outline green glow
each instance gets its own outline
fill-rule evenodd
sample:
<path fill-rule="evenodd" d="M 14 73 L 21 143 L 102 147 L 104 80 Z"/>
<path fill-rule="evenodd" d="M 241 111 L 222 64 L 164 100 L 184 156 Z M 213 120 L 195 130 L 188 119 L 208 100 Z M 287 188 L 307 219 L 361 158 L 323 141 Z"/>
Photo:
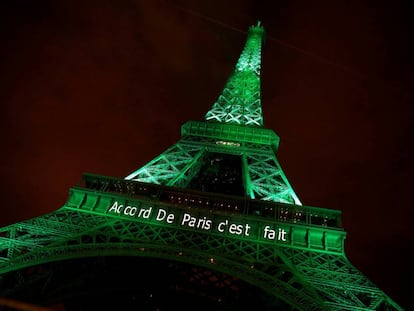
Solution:
<path fill-rule="evenodd" d="M 173 146 L 141 168 L 125 177 L 126 179 L 185 188 L 190 184 L 192 178 L 200 173 L 205 155 L 209 152 L 234 154 L 241 156 L 243 184 L 245 196 L 261 200 L 302 205 L 287 179 L 275 155 L 279 142 L 279 138 L 273 130 L 263 128 L 263 119 L 260 98 L 260 70 L 262 37 L 265 30 L 259 25 L 250 27 L 245 46 L 236 65 L 233 73 L 228 80 L 222 93 L 217 101 L 207 113 L 205 118 L 207 122 L 188 121 L 184 124 L 181 131 L 182 139 Z"/>
<path fill-rule="evenodd" d="M 341 228 L 341 211 L 306 206 L 302 206 L 284 174 L 276 157 L 279 139 L 275 132 L 264 128 L 260 100 L 260 52 L 263 29 L 259 24 L 250 28 L 246 44 L 233 73 L 219 98 L 202 122 L 188 121 L 181 128 L 182 139 L 148 163 L 123 179 L 85 173 L 78 185 L 70 189 L 68 198 L 63 207 L 51 213 L 0 228 L 0 296 L 5 296 L 22 286 L 32 286 L 39 276 L 35 273 L 20 273 L 25 268 L 55 261 L 92 256 L 141 256 L 182 262 L 225 273 L 243 280 L 287 303 L 294 310 L 403 310 L 396 303 L 352 265 L 345 255 L 344 244 L 346 232 Z M 208 165 L 213 166 L 211 161 L 221 161 L 220 154 L 240 164 L 237 177 L 243 184 L 245 196 L 228 195 L 190 189 L 191 182 L 210 174 L 199 174 Z M 41 284 L 42 292 L 50 279 Z"/>
<path fill-rule="evenodd" d="M 221 94 L 211 109 L 205 116 L 205 120 L 210 121 L 234 124 L 254 126 L 263 126 L 263 120 L 260 96 L 261 92 L 260 85 L 260 74 L 261 52 L 262 38 L 264 31 L 259 23 L 258 25 L 250 28 L 245 46 L 232 74 L 228 80 Z"/>

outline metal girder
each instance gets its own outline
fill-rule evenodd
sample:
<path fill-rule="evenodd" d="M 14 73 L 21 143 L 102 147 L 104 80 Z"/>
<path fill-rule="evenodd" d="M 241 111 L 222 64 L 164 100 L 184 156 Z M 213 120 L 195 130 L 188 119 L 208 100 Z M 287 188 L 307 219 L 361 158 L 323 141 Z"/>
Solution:
<path fill-rule="evenodd" d="M 205 120 L 223 123 L 235 124 L 251 126 L 263 126 L 263 117 L 260 97 L 261 93 L 260 84 L 261 45 L 264 29 L 260 25 L 250 28 L 245 46 L 236 65 L 233 73 L 228 80 L 219 98 L 205 116 Z"/>
<path fill-rule="evenodd" d="M 251 188 L 255 195 L 255 197 L 263 200 L 301 205 L 300 201 L 290 185 L 277 160 L 273 151 L 269 148 L 265 151 L 261 149 L 260 153 L 246 152 L 245 155 L 247 164 L 246 168 L 252 184 Z"/>
<path fill-rule="evenodd" d="M 134 180 L 157 184 L 167 184 L 178 177 L 183 175 L 183 171 L 188 171 L 188 164 L 194 163 L 193 159 L 201 150 L 200 146 L 182 144 L 178 142 L 160 155 L 141 168 L 124 178 L 130 180 Z"/>
<path fill-rule="evenodd" d="M 260 99 L 260 80 L 258 76 L 251 72 L 236 72 L 229 78 L 222 93 L 212 107 L 205 116 L 206 121 L 212 121 L 233 124 L 255 126 L 263 126 L 263 117 Z"/>
<path fill-rule="evenodd" d="M 293 249 L 285 250 L 291 261 L 307 281 L 314 286 L 318 293 L 324 300 L 331 310 L 378 310 L 380 305 L 389 308 L 385 310 L 402 310 L 383 292 L 377 287 L 347 260 L 345 256 L 339 256 L 331 254 L 302 251 L 298 251 Z"/>
<path fill-rule="evenodd" d="M 278 250 L 270 246 L 253 244 L 246 241 L 240 241 L 213 235 L 207 236 L 198 232 L 184 230 L 178 231 L 167 226 L 155 226 L 132 221 L 119 220 L 102 216 L 98 226 L 86 228 L 80 232 L 74 233 L 69 237 L 58 239 L 51 237 L 47 243 L 33 247 L 31 251 L 8 259 L 7 265 L 0 265 L 0 272 L 10 270 L 17 270 L 53 261 L 90 256 L 120 255 L 129 256 L 145 256 L 185 262 L 233 275 L 285 301 L 299 310 L 320 310 L 322 302 L 309 286 L 305 286 L 303 281 L 290 264 L 283 263 L 286 259 L 280 255 Z M 81 217 L 83 213 L 68 211 L 70 217 L 65 219 Z M 37 228 L 36 233 L 42 228 Z"/>
<path fill-rule="evenodd" d="M 389 310 L 402 310 L 397 306 L 392 306 L 393 301 L 355 269 L 340 251 L 336 254 L 331 252 L 301 249 L 290 243 L 278 245 L 264 240 L 245 239 L 233 234 L 224 235 L 216 232 L 195 230 L 184 226 L 172 226 L 172 224 L 109 214 L 98 205 L 112 206 L 112 200 L 102 197 L 106 191 L 90 193 L 94 199 L 72 193 L 65 206 L 56 212 L 3 228 L 1 232 L 0 248 L 2 256 L 0 264 L 0 275 L 5 276 L 25 268 L 56 261 L 93 256 L 143 256 L 183 262 L 232 275 L 285 302 L 297 310 L 374 310 L 380 305 L 391 306 Z M 234 213 L 217 210 L 217 217 L 229 216 Z M 17 290 L 30 280 L 21 279 L 16 285 Z M 172 212 L 180 206 L 175 203 L 169 206 L 168 211 Z M 6 295 L 12 292 L 15 288 L 10 287 L 0 293 Z M 144 200 L 142 206 L 156 206 Z M 137 198 L 129 204 L 139 205 Z M 167 203 L 159 202 L 163 208 L 167 208 Z M 108 180 L 108 192 L 112 188 Z M 97 202 L 93 207 L 90 202 Z M 208 217 L 214 218 L 214 213 Z"/>
<path fill-rule="evenodd" d="M 218 142 L 213 140 L 203 141 L 193 139 L 186 137 L 168 149 L 163 153 L 135 172 L 127 176 L 125 179 L 160 184 L 175 186 L 185 188 L 194 176 L 198 173 L 203 162 L 203 158 L 207 152 L 215 152 L 232 154 L 243 157 L 243 165 L 239 169 L 243 172 L 245 177 L 243 186 L 245 190 L 245 194 L 250 197 L 270 201 L 300 205 L 302 204 L 289 183 L 277 159 L 271 146 L 260 144 L 246 144 L 242 142 L 225 144 L 221 141 Z"/>

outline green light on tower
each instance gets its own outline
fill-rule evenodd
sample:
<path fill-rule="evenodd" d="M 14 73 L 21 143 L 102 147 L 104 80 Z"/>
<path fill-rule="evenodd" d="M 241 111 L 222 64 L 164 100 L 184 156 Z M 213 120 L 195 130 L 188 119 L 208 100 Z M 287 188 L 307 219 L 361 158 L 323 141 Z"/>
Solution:
<path fill-rule="evenodd" d="M 264 29 L 259 25 L 250 27 L 246 43 L 244 48 L 236 65 L 233 73 L 228 80 L 221 94 L 218 99 L 214 104 L 211 110 L 209 110 L 205 116 L 205 120 L 210 121 L 253 126 L 263 126 L 263 119 L 260 96 L 261 92 L 260 85 L 260 75 L 261 53 L 262 40 Z"/>
<path fill-rule="evenodd" d="M 345 255 L 344 244 L 346 233 L 342 227 L 340 211 L 302 205 L 289 183 L 276 157 L 279 139 L 275 131 L 264 128 L 260 96 L 260 78 L 261 48 L 264 31 L 260 23 L 249 29 L 245 46 L 233 72 L 217 100 L 206 114 L 204 121 L 189 121 L 181 126 L 181 140 L 124 179 L 85 173 L 77 185 L 70 189 L 68 199 L 61 208 L 51 213 L 17 223 L 0 229 L 0 296 L 50 302 L 73 293 L 73 285 L 78 286 L 82 277 L 68 283 L 73 275 L 88 273 L 88 280 L 104 281 L 112 268 L 121 282 L 110 280 L 107 290 L 100 293 L 102 297 L 116 286 L 126 288 L 124 283 L 132 279 L 133 285 L 147 289 L 148 282 L 141 283 L 143 273 L 134 278 L 129 276 L 139 267 L 153 278 L 158 270 L 155 289 L 159 291 L 159 285 L 164 285 L 169 298 L 177 296 L 177 274 L 170 274 L 175 269 L 181 276 L 186 264 L 189 272 L 183 280 L 208 284 L 202 290 L 220 289 L 219 298 L 236 298 L 237 308 L 245 309 L 246 305 L 237 298 L 247 298 L 232 282 L 236 279 L 250 286 L 244 293 L 255 294 L 246 302 L 264 310 L 336 310 L 403 310 L 397 304 L 351 264 Z M 120 257 L 122 264 L 107 264 L 101 269 L 101 258 Z M 86 258 L 91 258 L 83 268 L 76 263 Z M 88 283 L 84 289 L 89 300 L 91 292 Z M 191 292 L 196 292 L 192 282 L 189 288 Z M 94 305 L 102 300 L 92 298 Z"/>
<path fill-rule="evenodd" d="M 199 176 L 207 157 L 211 160 L 211 154 L 229 154 L 239 158 L 243 191 L 243 195 L 253 199 L 301 205 L 300 201 L 288 181 L 276 157 L 279 138 L 275 131 L 263 128 L 263 116 L 261 104 L 260 71 L 262 42 L 264 33 L 263 27 L 259 23 L 249 28 L 246 43 L 234 70 L 217 100 L 205 116 L 205 122 L 189 121 L 182 126 L 182 138 L 173 146 L 138 170 L 128 175 L 125 179 L 187 188 L 192 185 L 195 178 L 201 179 Z"/>

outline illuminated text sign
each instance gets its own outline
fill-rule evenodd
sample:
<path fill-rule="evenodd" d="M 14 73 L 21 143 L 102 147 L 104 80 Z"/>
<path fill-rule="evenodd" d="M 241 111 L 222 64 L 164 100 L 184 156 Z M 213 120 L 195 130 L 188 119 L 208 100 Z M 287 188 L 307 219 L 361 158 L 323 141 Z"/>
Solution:
<path fill-rule="evenodd" d="M 283 242 L 287 242 L 288 237 L 286 229 L 271 223 L 259 222 L 248 222 L 240 218 L 228 217 L 216 215 L 209 217 L 201 214 L 195 210 L 195 212 L 176 209 L 173 211 L 166 208 L 151 206 L 143 206 L 125 205 L 116 201 L 108 208 L 107 213 L 148 221 L 153 221 L 165 224 L 178 226 L 201 231 L 232 235 L 241 237 L 252 238 L 261 238 L 267 240 L 274 240 Z"/>

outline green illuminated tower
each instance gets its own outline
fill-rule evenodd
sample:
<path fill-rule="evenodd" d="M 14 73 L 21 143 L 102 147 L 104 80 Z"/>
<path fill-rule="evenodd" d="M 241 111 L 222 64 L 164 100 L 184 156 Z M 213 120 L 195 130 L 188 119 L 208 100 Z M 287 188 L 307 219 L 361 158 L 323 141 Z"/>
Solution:
<path fill-rule="evenodd" d="M 187 121 L 181 128 L 182 139 L 145 165 L 124 178 L 84 174 L 79 184 L 71 188 L 66 203 L 54 212 L 5 227 L 0 229 L 0 296 L 41 304 L 86 302 L 82 297 L 89 296 L 91 307 L 111 295 L 118 297 L 117 307 L 132 299 L 135 305 L 147 310 L 168 310 L 186 304 L 193 309 L 230 310 L 251 307 L 262 310 L 403 310 L 398 305 L 351 264 L 344 253 L 345 230 L 341 227 L 340 211 L 302 205 L 287 179 L 276 157 L 279 138 L 273 130 L 264 128 L 261 102 L 260 71 L 263 29 L 260 24 L 249 28 L 246 44 L 234 70 L 217 100 L 206 114 L 204 121 Z"/>

